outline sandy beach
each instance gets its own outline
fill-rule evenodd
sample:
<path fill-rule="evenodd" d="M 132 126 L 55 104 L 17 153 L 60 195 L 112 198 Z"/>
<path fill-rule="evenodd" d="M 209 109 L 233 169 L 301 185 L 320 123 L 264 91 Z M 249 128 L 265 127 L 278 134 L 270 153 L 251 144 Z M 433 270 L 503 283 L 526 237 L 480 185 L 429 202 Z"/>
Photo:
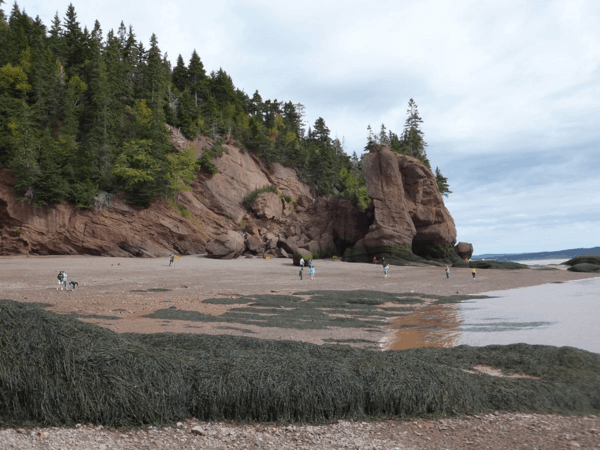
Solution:
<path fill-rule="evenodd" d="M 292 339 L 321 344 L 328 339 L 372 340 L 377 331 L 348 328 L 317 330 L 294 330 L 222 323 L 156 319 L 143 316 L 165 309 L 195 311 L 216 316 L 226 313 L 232 305 L 203 303 L 204 299 L 227 298 L 265 294 L 287 295 L 317 290 L 368 290 L 395 293 L 417 293 L 433 295 L 465 295 L 590 278 L 598 275 L 568 272 L 565 266 L 551 266 L 521 270 L 479 270 L 474 280 L 469 269 L 451 268 L 450 278 L 446 279 L 443 267 L 392 266 L 389 278 L 385 279 L 381 265 L 346 263 L 336 260 L 315 260 L 316 278 L 313 282 L 305 268 L 303 282 L 298 277 L 298 269 L 287 259 L 239 259 L 226 261 L 190 256 L 178 258 L 174 267 L 170 267 L 168 259 L 141 259 L 80 256 L 35 257 L 0 257 L 0 297 L 21 302 L 48 303 L 47 310 L 62 314 L 76 314 L 83 320 L 119 332 L 151 333 L 155 332 L 233 334 L 270 339 Z M 64 449 L 87 448 L 245 448 L 376 448 L 380 449 L 411 448 L 596 448 L 600 443 L 600 417 L 569 417 L 514 414 L 500 414 L 432 420 L 368 422 L 339 422 L 330 425 L 285 427 L 204 423 L 192 420 L 163 430 L 118 431 L 83 425 L 75 429 L 0 429 L 0 448 Z M 57 290 L 57 272 L 63 270 L 80 285 L 76 291 Z M 203 428 L 203 434 L 191 430 L 196 426 Z"/>
<path fill-rule="evenodd" d="M 311 280 L 306 267 L 301 282 L 298 275 L 299 269 L 288 259 L 239 258 L 232 260 L 218 260 L 195 256 L 178 257 L 170 267 L 168 258 L 161 259 L 76 256 L 16 257 L 0 257 L 0 297 L 22 302 L 35 302 L 49 304 L 48 310 L 61 314 L 96 315 L 102 318 L 81 318 L 86 321 L 120 332 L 153 333 L 151 332 L 244 334 L 238 330 L 219 328 L 220 324 L 179 321 L 161 321 L 141 317 L 162 309 L 176 309 L 220 316 L 232 306 L 202 303 L 206 298 L 232 298 L 261 294 L 291 294 L 304 291 L 325 290 L 368 290 L 395 293 L 409 292 L 438 295 L 472 294 L 589 278 L 598 275 L 569 272 L 565 266 L 549 266 L 539 269 L 509 270 L 479 270 L 474 280 L 469 269 L 451 268 L 450 279 L 445 278 L 444 267 L 418 266 L 391 266 L 389 279 L 384 278 L 382 266 L 373 264 L 349 263 L 331 259 L 315 261 L 316 273 L 315 280 Z M 316 343 L 333 336 L 343 339 L 365 337 L 363 330 L 328 330 L 318 333 L 294 330 L 293 339 Z M 273 339 L 290 339 L 289 330 L 249 326 L 253 337 Z M 57 275 L 60 270 L 66 271 L 68 279 L 79 282 L 77 290 L 57 291 Z"/>

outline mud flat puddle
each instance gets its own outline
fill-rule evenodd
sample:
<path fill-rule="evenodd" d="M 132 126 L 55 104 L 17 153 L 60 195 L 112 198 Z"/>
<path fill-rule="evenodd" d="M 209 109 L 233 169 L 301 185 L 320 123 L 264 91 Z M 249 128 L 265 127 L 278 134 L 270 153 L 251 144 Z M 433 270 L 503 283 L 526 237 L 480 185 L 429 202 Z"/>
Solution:
<path fill-rule="evenodd" d="M 600 278 L 589 279 L 500 291 L 487 292 L 483 294 L 494 298 L 465 300 L 460 303 L 435 305 L 418 310 L 394 320 L 389 333 L 381 345 L 386 351 L 420 347 L 450 347 L 465 344 L 473 346 L 519 343 L 571 346 L 600 354 Z"/>

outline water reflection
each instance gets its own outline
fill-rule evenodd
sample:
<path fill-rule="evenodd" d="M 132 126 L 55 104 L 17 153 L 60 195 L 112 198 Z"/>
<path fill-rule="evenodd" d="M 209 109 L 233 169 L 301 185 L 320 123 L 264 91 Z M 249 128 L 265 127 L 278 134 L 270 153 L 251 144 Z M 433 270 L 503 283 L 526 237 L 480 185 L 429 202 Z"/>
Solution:
<path fill-rule="evenodd" d="M 405 316 L 393 320 L 392 332 L 383 344 L 385 350 L 400 350 L 421 347 L 451 347 L 457 345 L 460 340 L 460 325 L 462 321 L 459 304 L 442 304 L 428 306 L 414 311 Z"/>
<path fill-rule="evenodd" d="M 394 320 L 390 328 L 390 334 L 383 344 L 385 350 L 398 350 L 419 347 L 447 347 L 465 344 L 476 346 L 517 343 L 540 344 L 560 346 L 569 346 L 600 353 L 600 277 L 557 284 L 552 284 L 502 291 L 489 292 L 484 294 L 494 298 L 468 300 L 458 304 L 430 305 Z"/>

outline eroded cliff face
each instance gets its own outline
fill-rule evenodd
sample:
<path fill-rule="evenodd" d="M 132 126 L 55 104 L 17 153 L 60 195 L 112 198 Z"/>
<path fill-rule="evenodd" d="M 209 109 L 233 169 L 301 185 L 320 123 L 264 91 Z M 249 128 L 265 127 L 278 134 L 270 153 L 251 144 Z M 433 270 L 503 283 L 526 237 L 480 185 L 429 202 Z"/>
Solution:
<path fill-rule="evenodd" d="M 190 190 L 179 195 L 178 202 L 185 215 L 173 208 L 163 199 L 156 200 L 148 209 L 139 210 L 127 205 L 122 197 L 118 196 L 107 202 L 99 201 L 95 210 L 81 211 L 66 203 L 50 207 L 36 208 L 18 200 L 13 188 L 13 178 L 6 170 L 0 171 L 0 254 L 79 254 L 150 257 L 165 256 L 172 251 L 183 255 L 206 253 L 213 257 L 232 258 L 244 253 L 264 256 L 287 257 L 293 254 L 341 255 L 346 251 L 354 255 L 370 256 L 384 249 L 405 249 L 419 243 L 454 245 L 456 231 L 451 217 L 444 205 L 433 174 L 416 159 L 395 154 L 385 147 L 366 156 L 368 193 L 374 201 L 368 212 L 360 212 L 347 201 L 314 196 L 309 187 L 299 180 L 295 170 L 276 164 L 270 170 L 250 154 L 230 145 L 224 145 L 227 151 L 213 161 L 220 171 L 216 174 L 199 173 Z M 273 184 L 280 194 L 291 197 L 292 203 L 269 191 L 258 196 L 251 211 L 244 209 L 243 200 L 251 191 Z M 208 138 L 200 138 L 192 143 L 199 157 L 212 143 Z M 182 145 L 174 138 L 174 146 Z"/>
<path fill-rule="evenodd" d="M 230 145 L 224 145 L 227 151 L 214 161 L 220 171 L 216 174 L 199 174 L 189 191 L 179 194 L 178 201 L 185 215 L 173 208 L 163 199 L 156 200 L 148 209 L 138 210 L 126 204 L 122 196 L 118 196 L 93 210 L 81 211 L 66 202 L 52 207 L 32 208 L 28 203 L 19 201 L 13 188 L 14 178 L 5 170 L 0 171 L 0 254 L 80 254 L 147 257 L 166 256 L 172 251 L 182 254 L 199 254 L 207 251 L 215 257 L 234 257 L 246 251 L 259 255 L 287 256 L 286 248 L 293 252 L 312 249 L 315 253 L 326 247 L 331 254 L 335 253 L 335 240 L 346 246 L 353 244 L 358 238 L 359 228 L 355 216 L 361 215 L 347 202 L 322 199 L 316 201 L 308 186 L 299 181 L 295 170 L 278 164 L 269 170 L 250 154 Z M 276 194 L 266 193 L 259 196 L 252 212 L 246 211 L 242 199 L 251 192 L 268 185 L 275 185 L 279 193 L 291 197 L 296 204 L 288 203 Z M 198 157 L 213 143 L 208 139 L 202 138 L 194 142 Z M 240 241 L 232 233 L 238 233 L 244 245 L 239 245 Z"/>

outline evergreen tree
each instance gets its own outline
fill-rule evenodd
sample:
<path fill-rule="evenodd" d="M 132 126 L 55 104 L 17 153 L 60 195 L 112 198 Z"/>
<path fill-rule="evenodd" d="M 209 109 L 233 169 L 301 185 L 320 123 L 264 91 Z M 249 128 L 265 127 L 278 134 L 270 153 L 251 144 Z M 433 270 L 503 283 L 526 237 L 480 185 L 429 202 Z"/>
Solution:
<path fill-rule="evenodd" d="M 402 145 L 401 152 L 416 157 L 429 166 L 429 163 L 425 149 L 428 145 L 424 139 L 424 134 L 420 128 L 423 121 L 418 112 L 418 108 L 412 97 L 409 101 L 407 112 L 408 116 L 405 123 L 402 139 Z"/>
<path fill-rule="evenodd" d="M 203 101 L 207 99 L 207 79 L 203 64 L 195 49 L 191 57 L 188 67 L 188 80 L 190 88 L 190 92 L 194 99 L 194 104 L 197 109 Z"/>
<path fill-rule="evenodd" d="M 181 93 L 187 90 L 188 84 L 188 72 L 186 68 L 181 54 L 177 57 L 177 62 L 175 68 L 173 69 L 172 76 L 173 85 L 177 88 L 177 90 Z"/>
<path fill-rule="evenodd" d="M 64 43 L 64 60 L 66 67 L 70 74 L 77 74 L 80 67 L 83 63 L 84 59 L 84 36 L 79 23 L 77 17 L 73 4 L 72 3 L 68 6 L 63 25 L 63 34 L 62 39 Z"/>
<path fill-rule="evenodd" d="M 449 187 L 447 179 L 447 178 L 442 175 L 441 172 L 438 167 L 436 167 L 435 174 L 438 187 L 438 188 L 440 192 L 443 196 L 447 197 L 453 192 L 449 190 Z"/>
<path fill-rule="evenodd" d="M 275 162 L 295 166 L 300 177 L 318 193 L 346 198 L 362 209 L 368 204 L 362 158 L 346 155 L 343 140 L 333 139 L 324 119 L 320 117 L 306 130 L 303 104 L 261 98 L 257 90 L 251 97 L 235 86 L 230 76 L 221 68 L 208 76 L 197 52 L 193 51 L 187 69 L 180 55 L 173 69 L 167 56 L 161 54 L 156 36 L 152 36 L 148 50 L 137 40 L 132 26 L 126 27 L 122 21 L 117 31 L 109 30 L 105 40 L 98 20 L 90 30 L 80 25 L 73 4 L 69 5 L 63 21 L 56 14 L 47 33 L 39 17 L 33 20 L 14 5 L 8 18 L 2 9 L 4 1 L 0 0 L 0 165 L 9 168 L 15 176 L 15 190 L 35 206 L 68 200 L 80 208 L 92 207 L 94 194 L 100 189 L 114 193 L 125 191 L 127 201 L 137 206 L 147 206 L 159 195 L 176 198 L 179 192 L 188 188 L 201 166 L 192 151 L 175 152 L 170 143 L 166 123 L 178 126 L 186 137 L 195 138 L 200 132 L 218 140 L 236 140 L 271 167 Z M 406 124 L 401 138 L 383 126 L 377 135 L 368 127 L 367 150 L 374 145 L 389 145 L 393 151 L 414 155 L 429 165 L 417 106 L 411 98 Z M 437 169 L 436 176 L 442 194 L 449 195 L 447 181 Z"/>

